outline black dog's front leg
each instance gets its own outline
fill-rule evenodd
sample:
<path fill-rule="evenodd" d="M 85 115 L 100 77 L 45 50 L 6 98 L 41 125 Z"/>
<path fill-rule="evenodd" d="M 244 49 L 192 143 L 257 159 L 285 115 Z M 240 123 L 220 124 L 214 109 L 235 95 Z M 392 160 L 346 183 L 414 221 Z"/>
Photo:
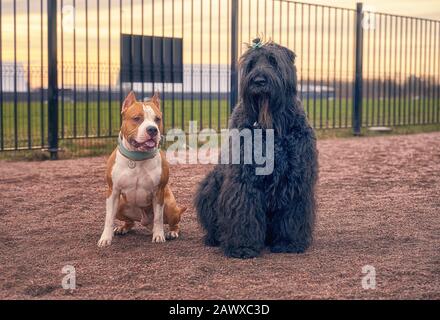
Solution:
<path fill-rule="evenodd" d="M 303 196 L 299 196 L 293 199 L 291 205 L 276 211 L 269 223 L 270 247 L 271 252 L 276 253 L 301 253 L 305 252 L 312 242 L 312 236 L 314 224 L 314 205 L 313 200 L 308 197 L 310 196 Z"/>
<path fill-rule="evenodd" d="M 315 185 L 317 181 L 318 173 L 318 169 L 316 143 L 313 133 L 310 131 L 302 134 L 300 137 L 287 137 L 287 141 L 285 145 L 285 153 L 287 156 L 285 161 L 289 163 L 289 174 L 284 176 L 282 180 L 278 180 L 275 192 L 277 196 L 272 197 L 273 207 L 271 215 L 268 222 L 268 241 L 272 252 L 279 253 L 302 253 L 309 247 L 312 241 L 313 227 L 314 227 L 316 206 L 315 199 Z"/>
<path fill-rule="evenodd" d="M 220 240 L 221 246 L 227 256 L 231 257 L 244 259 L 253 258 L 259 255 L 264 246 L 266 229 L 266 208 L 264 198 L 264 194 L 249 181 L 240 181 L 240 175 L 231 175 L 229 180 L 224 184 L 219 197 L 219 203 L 220 217 L 219 222 Z"/>
<path fill-rule="evenodd" d="M 205 244 L 209 246 L 219 246 L 218 231 L 218 198 L 223 182 L 223 174 L 221 166 L 216 166 L 205 178 L 200 184 L 196 192 L 194 200 L 194 204 L 198 217 L 200 223 L 206 232 L 205 239 Z"/>

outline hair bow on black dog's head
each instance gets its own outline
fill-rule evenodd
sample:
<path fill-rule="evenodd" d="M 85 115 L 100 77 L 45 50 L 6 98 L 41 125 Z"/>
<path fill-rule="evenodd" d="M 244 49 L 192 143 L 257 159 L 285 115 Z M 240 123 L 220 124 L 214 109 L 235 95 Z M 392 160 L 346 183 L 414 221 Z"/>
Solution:
<path fill-rule="evenodd" d="M 251 47 L 254 49 L 261 48 L 263 45 L 263 43 L 260 38 L 257 38 L 253 40 L 252 43 Z"/>

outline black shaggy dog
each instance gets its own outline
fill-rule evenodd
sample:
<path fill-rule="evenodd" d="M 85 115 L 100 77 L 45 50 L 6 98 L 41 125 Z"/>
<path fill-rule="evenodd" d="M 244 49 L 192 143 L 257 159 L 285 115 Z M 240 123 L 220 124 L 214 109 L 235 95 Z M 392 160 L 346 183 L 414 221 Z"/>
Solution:
<path fill-rule="evenodd" d="M 311 245 L 315 216 L 315 188 L 318 172 L 316 141 L 313 129 L 309 125 L 297 92 L 297 79 L 294 53 L 288 49 L 272 42 L 263 44 L 257 38 L 240 60 L 241 81 L 240 86 L 240 100 L 231 117 L 229 127 L 240 129 L 274 129 L 274 169 L 272 175 L 258 176 L 255 172 L 255 164 L 217 165 L 213 171 L 208 174 L 198 187 L 194 202 L 200 223 L 206 232 L 205 243 L 210 246 L 221 246 L 227 256 L 238 258 L 252 258 L 258 256 L 266 244 L 273 253 L 302 253 Z"/>

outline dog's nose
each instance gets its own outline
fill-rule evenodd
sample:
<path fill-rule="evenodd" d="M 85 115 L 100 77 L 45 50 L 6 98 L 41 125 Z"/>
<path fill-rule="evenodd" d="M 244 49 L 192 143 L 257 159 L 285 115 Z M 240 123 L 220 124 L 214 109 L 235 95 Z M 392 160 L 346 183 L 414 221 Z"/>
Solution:
<path fill-rule="evenodd" d="M 265 77 L 261 76 L 258 76 L 253 79 L 254 84 L 255 84 L 259 86 L 261 86 L 265 85 L 267 81 L 266 81 Z"/>
<path fill-rule="evenodd" d="M 150 137 L 154 137 L 158 134 L 158 130 L 157 127 L 153 126 L 148 126 L 146 130 Z"/>

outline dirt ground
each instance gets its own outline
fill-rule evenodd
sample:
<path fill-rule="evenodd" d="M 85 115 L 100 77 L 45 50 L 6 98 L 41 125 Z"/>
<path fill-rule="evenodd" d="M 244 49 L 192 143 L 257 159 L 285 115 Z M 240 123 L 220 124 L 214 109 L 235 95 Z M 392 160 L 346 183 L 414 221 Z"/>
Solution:
<path fill-rule="evenodd" d="M 105 208 L 104 157 L 52 162 L 0 162 L 0 299 L 7 299 L 293 299 L 332 299 L 351 298 L 362 299 L 421 298 L 440 299 L 440 133 L 319 141 L 320 158 L 319 209 L 314 246 L 305 254 L 297 255 L 264 253 L 260 258 L 244 261 L 225 258 L 219 249 L 203 247 L 201 233 L 191 204 L 194 188 L 211 167 L 185 165 L 171 167 L 171 184 L 179 203 L 190 207 L 181 224 L 183 234 L 179 240 L 162 244 L 154 244 L 140 225 L 130 235 L 115 238 L 111 247 L 99 250 L 97 243 L 103 227 Z M 74 265 L 77 275 L 77 290 L 65 291 L 61 286 L 64 265 Z M 376 271 L 376 290 L 364 290 L 361 284 L 364 265 L 374 266 Z"/>

